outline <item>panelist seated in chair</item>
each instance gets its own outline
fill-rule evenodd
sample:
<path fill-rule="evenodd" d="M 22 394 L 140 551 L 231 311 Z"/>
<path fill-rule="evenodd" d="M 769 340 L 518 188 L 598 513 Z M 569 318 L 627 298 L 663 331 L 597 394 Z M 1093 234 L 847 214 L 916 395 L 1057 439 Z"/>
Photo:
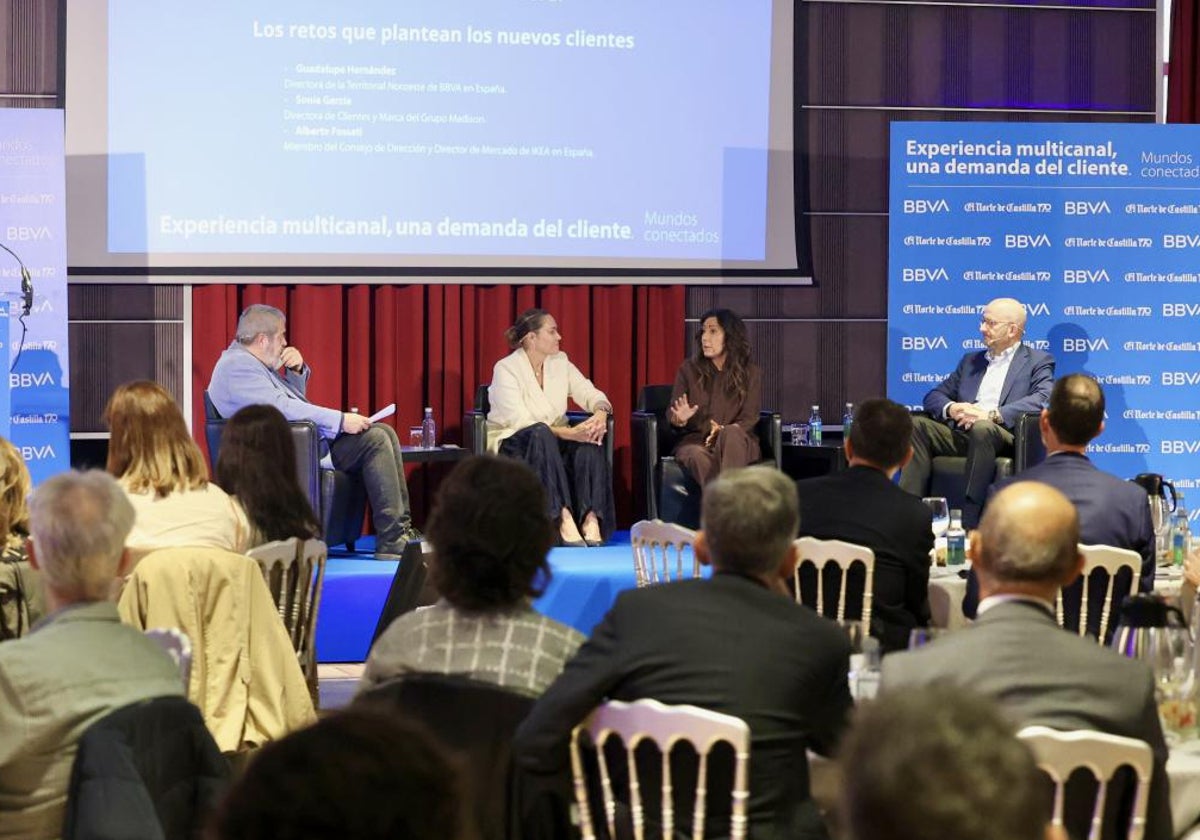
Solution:
<path fill-rule="evenodd" d="M 276 540 L 320 538 L 320 524 L 306 494 L 299 484 L 295 471 L 280 467 L 296 462 L 296 449 L 289 423 L 278 410 L 268 405 L 251 405 L 238 410 L 224 425 L 219 453 L 215 469 L 217 483 L 239 502 L 248 519 L 250 531 L 247 549 Z"/>
<path fill-rule="evenodd" d="M 4 540 L 0 548 L 0 641 L 25 636 L 44 613 L 37 573 L 29 565 L 26 549 L 29 533 L 29 519 L 28 498 L 32 490 L 32 481 L 24 460 L 20 453 L 10 441 L 0 437 L 0 540 Z"/>
<path fill-rule="evenodd" d="M 402 615 L 390 624 L 370 651 L 360 687 L 364 691 L 414 672 L 459 675 L 530 697 L 538 697 L 557 676 L 585 639 L 579 632 L 533 610 L 531 598 L 540 595 L 551 578 L 547 555 L 554 541 L 554 529 L 545 512 L 545 493 L 536 475 L 519 461 L 490 456 L 473 456 L 459 463 L 441 484 L 426 533 L 434 551 L 430 559 L 430 574 L 440 599 L 435 605 Z"/>
<path fill-rule="evenodd" d="M 682 435 L 674 446 L 673 455 L 702 488 L 723 471 L 755 464 L 763 455 L 754 429 L 760 418 L 762 370 L 751 361 L 750 346 L 744 321 L 729 309 L 713 309 L 701 315 L 701 326 L 695 336 L 696 354 L 682 363 L 677 371 L 667 417 L 673 428 Z"/>
<path fill-rule="evenodd" d="M 144 380 L 118 385 L 105 408 L 104 418 L 111 431 L 106 467 L 125 491 L 137 514 L 127 545 L 137 559 L 159 548 L 192 546 L 220 548 L 239 553 L 247 550 L 250 526 L 240 505 L 215 483 L 211 482 L 203 455 L 189 433 L 182 414 L 173 397 L 158 383 Z"/>
<path fill-rule="evenodd" d="M 963 525 L 969 529 L 977 526 L 987 490 L 995 476 L 995 457 L 1013 452 L 1012 429 L 1023 412 L 1041 410 L 1048 400 L 1054 377 L 1055 359 L 1048 353 L 1022 344 L 1027 315 L 1021 302 L 1011 298 L 997 298 L 986 304 L 979 327 L 986 350 L 965 354 L 954 371 L 924 398 L 924 409 L 930 416 L 914 417 L 913 458 L 901 474 L 900 487 L 919 497 L 927 493 L 933 458 L 940 455 L 966 455 L 966 497 L 963 509 Z"/>
<path fill-rule="evenodd" d="M 547 311 L 534 308 L 522 313 L 504 335 L 513 352 L 496 363 L 488 393 L 487 440 L 488 451 L 526 462 L 540 478 L 546 489 L 549 517 L 558 523 L 560 538 L 565 546 L 601 545 L 615 529 L 615 516 L 611 472 L 602 445 L 612 407 L 606 395 L 587 379 L 560 349 L 561 338 L 556 321 Z M 568 397 L 593 416 L 572 427 L 566 417 Z"/>
<path fill-rule="evenodd" d="M 134 523 L 135 511 L 115 480 L 100 471 L 62 473 L 42 483 L 31 498 L 29 560 L 39 571 L 48 614 L 28 636 L 0 644 L 0 799 L 0 839 L 41 840 L 61 837 L 70 774 L 79 739 L 87 728 L 113 710 L 147 698 L 183 695 L 179 668 L 153 640 L 121 622 L 111 596 L 116 580 L 130 569 L 132 558 L 124 543 Z"/>
<path fill-rule="evenodd" d="M 286 318 L 278 308 L 257 304 L 247 307 L 239 318 L 235 339 L 223 353 L 214 367 L 207 394 L 222 417 L 229 417 L 245 405 L 266 404 L 276 407 L 288 421 L 307 420 L 316 423 L 335 469 L 361 476 L 371 507 L 376 533 L 376 556 L 395 558 L 402 555 L 407 541 L 420 537 L 412 525 L 400 443 L 393 429 L 385 423 L 372 423 L 366 416 L 312 404 L 306 397 L 306 389 L 311 370 L 298 350 L 286 343 Z"/>

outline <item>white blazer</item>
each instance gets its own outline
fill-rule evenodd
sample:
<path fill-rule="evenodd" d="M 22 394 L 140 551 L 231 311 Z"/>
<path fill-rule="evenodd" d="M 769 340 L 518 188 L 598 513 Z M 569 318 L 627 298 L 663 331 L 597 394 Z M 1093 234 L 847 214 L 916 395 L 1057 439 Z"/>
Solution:
<path fill-rule="evenodd" d="M 519 348 L 495 364 L 489 391 L 490 410 L 487 417 L 487 450 L 496 454 L 502 441 L 524 428 L 539 422 L 552 426 L 565 425 L 568 397 L 587 412 L 594 412 L 599 405 L 611 405 L 607 397 L 570 362 L 567 354 L 561 352 L 546 358 L 543 368 L 544 387 L 539 385 L 528 357 L 523 349 Z"/>

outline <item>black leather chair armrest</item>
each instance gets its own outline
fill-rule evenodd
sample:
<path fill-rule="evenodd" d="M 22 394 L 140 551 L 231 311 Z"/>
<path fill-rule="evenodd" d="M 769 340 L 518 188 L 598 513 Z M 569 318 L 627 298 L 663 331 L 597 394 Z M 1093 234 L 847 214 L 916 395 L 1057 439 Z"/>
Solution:
<path fill-rule="evenodd" d="M 613 415 L 610 413 L 607 418 L 605 438 L 602 445 L 604 449 L 606 458 L 610 469 L 610 474 L 613 465 L 614 451 L 614 436 L 615 424 Z M 573 426 L 588 419 L 592 414 L 582 411 L 568 411 L 566 414 L 569 424 Z"/>
<path fill-rule="evenodd" d="M 759 438 L 762 451 L 763 459 L 772 461 L 777 469 L 782 469 L 782 421 L 780 413 L 769 411 L 762 411 L 755 427 L 755 431 Z"/>
<path fill-rule="evenodd" d="M 634 496 L 635 510 L 644 519 L 656 519 L 658 514 L 654 482 L 659 453 L 658 417 L 655 412 L 634 411 L 632 415 L 631 430 L 632 457 L 634 476 Z"/>
<path fill-rule="evenodd" d="M 1028 411 L 1019 416 L 1013 430 L 1014 438 L 1014 473 L 1018 473 L 1043 461 L 1047 457 L 1040 431 L 1040 411 Z"/>
<path fill-rule="evenodd" d="M 485 454 L 487 450 L 487 440 L 486 413 L 478 410 L 473 410 L 464 413 L 463 427 L 464 433 L 468 438 L 465 445 L 473 454 L 480 455 Z"/>

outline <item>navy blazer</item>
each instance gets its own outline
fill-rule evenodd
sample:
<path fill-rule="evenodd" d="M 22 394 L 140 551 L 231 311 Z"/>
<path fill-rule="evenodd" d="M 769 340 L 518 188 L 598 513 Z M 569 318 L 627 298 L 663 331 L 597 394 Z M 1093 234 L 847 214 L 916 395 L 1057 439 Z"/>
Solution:
<path fill-rule="evenodd" d="M 1146 491 L 1138 485 L 1120 479 L 1097 468 L 1086 456 L 1071 452 L 1061 452 L 1050 456 L 1043 462 L 993 486 L 988 499 L 996 492 L 1017 481 L 1037 481 L 1053 487 L 1063 493 L 1075 506 L 1079 514 L 1081 544 L 1106 545 L 1138 551 L 1142 558 L 1139 591 L 1150 592 L 1153 588 L 1156 564 L 1155 539 Z M 1080 582 L 1063 589 L 1064 614 L 1069 626 L 1077 622 Z M 977 584 L 972 573 L 968 580 L 968 588 L 963 605 L 964 614 L 974 616 L 977 603 Z M 1116 604 L 1120 604 L 1130 587 L 1119 577 L 1118 584 L 1110 594 Z M 1098 629 L 1099 603 L 1089 603 L 1089 614 Z M 1110 622 L 1110 628 L 1115 626 L 1115 617 Z"/>
<path fill-rule="evenodd" d="M 1047 404 L 1054 380 L 1055 361 L 1052 354 L 1021 344 L 1017 348 L 1006 375 L 1001 392 L 999 409 L 1004 426 L 1012 428 L 1021 413 L 1041 410 Z M 964 355 L 954 372 L 926 395 L 923 402 L 925 411 L 938 420 L 943 419 L 944 408 L 951 402 L 974 402 L 988 366 L 985 350 Z"/>

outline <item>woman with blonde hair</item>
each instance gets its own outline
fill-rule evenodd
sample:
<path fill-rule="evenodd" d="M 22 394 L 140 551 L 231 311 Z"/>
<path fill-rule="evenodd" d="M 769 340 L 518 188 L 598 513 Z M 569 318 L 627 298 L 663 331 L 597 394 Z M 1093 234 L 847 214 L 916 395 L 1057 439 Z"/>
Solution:
<path fill-rule="evenodd" d="M 0 640 L 19 637 L 27 633 L 32 623 L 39 619 L 44 611 L 36 572 L 29 566 L 26 556 L 26 542 L 29 536 L 29 513 L 27 501 L 32 489 L 31 478 L 25 463 L 16 447 L 6 439 L 0 438 L 0 533 L 4 543 L 0 550 Z"/>
<path fill-rule="evenodd" d="M 162 547 L 209 546 L 240 552 L 245 550 L 249 532 L 246 516 L 236 501 L 210 480 L 202 453 L 189 434 L 181 412 L 173 397 L 158 383 L 143 380 L 123 384 L 115 390 L 106 407 L 103 417 L 111 432 L 106 468 L 123 487 L 136 511 L 136 522 L 126 544 L 138 556 Z"/>

